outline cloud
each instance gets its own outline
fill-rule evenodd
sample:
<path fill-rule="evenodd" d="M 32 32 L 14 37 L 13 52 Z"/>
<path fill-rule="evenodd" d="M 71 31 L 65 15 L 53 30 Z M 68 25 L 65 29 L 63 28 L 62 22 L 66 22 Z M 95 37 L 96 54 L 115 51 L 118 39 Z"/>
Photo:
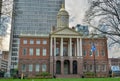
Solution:
<path fill-rule="evenodd" d="M 11 25 L 10 24 L 6 24 L 8 25 L 7 33 L 8 33 L 4 38 L 2 43 L 3 47 L 4 52 L 5 50 L 9 50 L 9 48 L 10 36 Z"/>
<path fill-rule="evenodd" d="M 66 0 L 65 4 L 66 2 L 66 9 L 69 13 L 70 17 L 70 26 L 75 26 L 77 24 L 83 24 L 83 21 L 82 21 L 84 18 L 85 11 L 88 9 L 88 0 Z"/>

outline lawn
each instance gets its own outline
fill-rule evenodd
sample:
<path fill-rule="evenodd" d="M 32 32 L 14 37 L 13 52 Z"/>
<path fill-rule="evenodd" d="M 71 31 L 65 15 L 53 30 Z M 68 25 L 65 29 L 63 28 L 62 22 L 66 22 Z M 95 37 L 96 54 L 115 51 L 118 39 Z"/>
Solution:
<path fill-rule="evenodd" d="M 70 79 L 22 79 L 24 80 L 18 79 L 0 79 L 0 81 L 120 81 L 120 78 L 75 78 L 77 79 L 73 78 L 68 78 Z"/>

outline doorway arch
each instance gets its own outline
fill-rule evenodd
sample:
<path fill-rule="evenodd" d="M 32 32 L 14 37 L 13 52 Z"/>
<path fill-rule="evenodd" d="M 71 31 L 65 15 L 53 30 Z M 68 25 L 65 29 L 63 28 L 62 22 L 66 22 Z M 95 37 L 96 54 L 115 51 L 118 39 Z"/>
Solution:
<path fill-rule="evenodd" d="M 77 61 L 75 59 L 73 62 L 73 74 L 77 74 Z"/>
<path fill-rule="evenodd" d="M 65 60 L 64 63 L 64 74 L 70 74 L 70 61 L 69 60 Z"/>
<path fill-rule="evenodd" d="M 57 60 L 59 61 L 56 61 L 56 74 L 61 74 L 61 61 Z"/>

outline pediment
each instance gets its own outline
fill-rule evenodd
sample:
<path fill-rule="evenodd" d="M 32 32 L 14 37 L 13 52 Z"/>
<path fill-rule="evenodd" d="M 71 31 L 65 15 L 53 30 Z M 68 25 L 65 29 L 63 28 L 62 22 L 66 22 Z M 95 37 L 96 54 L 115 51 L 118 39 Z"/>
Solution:
<path fill-rule="evenodd" d="M 82 35 L 78 32 L 70 28 L 62 28 L 64 29 L 60 29 L 52 33 L 52 35 L 76 35 L 78 36 Z"/>

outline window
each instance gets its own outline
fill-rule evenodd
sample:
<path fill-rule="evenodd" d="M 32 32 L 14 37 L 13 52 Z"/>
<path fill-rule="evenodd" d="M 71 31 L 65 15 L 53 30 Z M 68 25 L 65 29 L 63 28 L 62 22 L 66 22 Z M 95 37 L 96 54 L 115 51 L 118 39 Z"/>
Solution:
<path fill-rule="evenodd" d="M 36 40 L 36 44 L 40 44 L 40 40 Z"/>
<path fill-rule="evenodd" d="M 29 66 L 29 72 L 32 72 L 33 68 L 33 65 L 31 63 Z"/>
<path fill-rule="evenodd" d="M 105 56 L 104 50 L 101 50 L 102 57 L 103 56 Z"/>
<path fill-rule="evenodd" d="M 93 69 L 93 65 L 91 63 L 90 67 L 90 71 L 94 70 Z"/>
<path fill-rule="evenodd" d="M 38 72 L 40 71 L 40 65 L 38 64 L 36 64 L 36 68 L 35 71 Z"/>
<path fill-rule="evenodd" d="M 34 44 L 34 40 L 30 40 L 30 44 Z"/>
<path fill-rule="evenodd" d="M 86 56 L 86 52 L 87 51 L 83 50 L 83 56 Z"/>
<path fill-rule="evenodd" d="M 47 41 L 45 40 L 43 40 L 43 44 L 47 44 Z"/>
<path fill-rule="evenodd" d="M 96 71 L 99 72 L 100 70 L 100 65 L 96 65 Z"/>
<path fill-rule="evenodd" d="M 38 47 L 36 50 L 36 56 L 40 56 L 40 49 Z"/>
<path fill-rule="evenodd" d="M 56 56 L 59 56 L 60 52 L 59 53 L 59 48 L 56 48 Z"/>
<path fill-rule="evenodd" d="M 90 56 L 92 56 L 92 51 L 90 51 Z"/>
<path fill-rule="evenodd" d="M 46 56 L 46 48 L 43 48 L 43 56 Z"/>
<path fill-rule="evenodd" d="M 85 63 L 84 65 L 84 71 L 88 70 L 87 69 L 87 65 Z"/>
<path fill-rule="evenodd" d="M 26 65 L 24 64 L 22 64 L 22 72 L 25 72 L 26 70 Z"/>
<path fill-rule="evenodd" d="M 22 54 L 25 55 L 27 54 L 27 48 L 23 48 L 22 50 Z"/>
<path fill-rule="evenodd" d="M 106 65 L 104 64 L 101 66 L 102 70 L 102 71 L 106 71 Z"/>
<path fill-rule="evenodd" d="M 95 52 L 95 56 L 99 56 L 97 49 Z"/>
<path fill-rule="evenodd" d="M 68 56 L 68 51 L 67 47 L 63 47 L 63 56 Z"/>
<path fill-rule="evenodd" d="M 29 51 L 29 55 L 32 56 L 33 54 L 33 48 L 30 48 Z"/>
<path fill-rule="evenodd" d="M 42 68 L 42 72 L 45 72 L 47 68 L 45 63 L 44 65 L 43 63 Z"/>
<path fill-rule="evenodd" d="M 27 44 L 27 40 L 23 40 L 23 44 Z"/>

